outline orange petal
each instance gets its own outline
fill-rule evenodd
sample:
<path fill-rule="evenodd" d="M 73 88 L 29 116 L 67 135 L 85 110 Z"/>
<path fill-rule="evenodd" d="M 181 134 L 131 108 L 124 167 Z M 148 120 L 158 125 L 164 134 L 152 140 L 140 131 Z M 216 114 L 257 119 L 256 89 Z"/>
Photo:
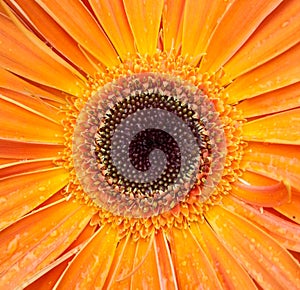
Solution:
<path fill-rule="evenodd" d="M 290 186 L 294 187 L 298 190 L 300 190 L 300 186 L 299 182 L 300 178 L 300 152 L 298 146 L 288 145 L 266 144 L 250 142 L 249 141 L 247 149 L 243 157 L 241 166 L 246 169 L 263 175 L 276 180 L 281 181 L 289 188 Z"/>
<path fill-rule="evenodd" d="M 300 266 L 292 257 L 289 253 L 267 234 L 252 223 L 241 217 L 218 206 L 215 206 L 206 213 L 207 220 L 222 242 L 230 251 L 230 252 L 237 260 L 256 281 L 262 288 L 271 289 L 297 289 L 300 282 Z"/>
<path fill-rule="evenodd" d="M 169 51 L 174 48 L 177 52 L 181 45 L 182 40 L 183 20 L 183 15 L 185 4 L 185 0 L 166 0 L 164 5 L 163 14 L 163 46 L 165 51 Z"/>
<path fill-rule="evenodd" d="M 19 106 L 7 101 L 0 97 L 0 105 L 1 109 L 0 122 L 0 136 L 5 139 L 20 141 L 40 142 L 44 143 L 55 144 L 63 144 L 64 140 L 64 132 L 62 126 L 46 119 Z"/>
<path fill-rule="evenodd" d="M 65 99 L 61 97 L 61 96 L 57 94 L 53 94 L 48 91 L 44 90 L 37 86 L 33 85 L 19 77 L 1 68 L 0 69 L 0 87 L 14 91 L 19 92 L 28 96 L 33 96 L 40 97 L 45 99 L 54 101 L 59 103 L 62 104 L 66 103 Z"/>
<path fill-rule="evenodd" d="M 141 238 L 134 242 L 132 237 L 128 236 L 121 241 L 121 247 L 118 247 L 112 267 L 111 271 L 105 286 L 110 286 L 109 289 L 138 289 L 142 285 L 146 285 L 151 289 L 161 289 L 158 273 L 155 249 L 153 243 L 153 237 L 146 239 Z M 129 257 L 129 260 L 125 262 L 125 256 Z M 125 263 L 125 268 L 123 268 L 122 259 Z M 116 255 L 120 253 L 120 257 Z M 107 290 L 109 288 L 103 287 Z M 111 283 L 115 280 L 114 284 Z"/>
<path fill-rule="evenodd" d="M 18 159 L 3 158 L 0 158 L 0 165 L 2 166 L 8 164 L 13 163 L 18 161 Z M 0 149 L 1 151 L 1 147 L 0 145 Z"/>
<path fill-rule="evenodd" d="M 136 253 L 135 254 L 134 265 L 133 269 L 135 270 L 132 278 L 131 283 L 132 289 L 137 289 L 141 287 L 141 285 L 146 285 L 151 289 L 161 289 L 161 282 L 158 275 L 157 263 L 156 259 L 156 255 L 152 237 L 148 239 L 139 239 L 137 243 Z"/>
<path fill-rule="evenodd" d="M 298 64 L 300 52 L 300 43 L 270 61 L 239 77 L 232 83 L 225 88 L 225 92 L 229 94 L 228 102 L 233 103 L 259 95 L 268 92 L 296 83 L 300 81 L 300 67 Z"/>
<path fill-rule="evenodd" d="M 45 39 L 49 44 L 79 68 L 86 73 L 91 74 L 95 74 L 95 69 L 89 62 L 79 48 L 77 42 L 72 39 L 41 7 L 33 0 L 23 1 L 17 0 L 17 5 L 14 6 L 14 11 L 19 11 L 19 14 L 21 14 L 22 19 L 26 19 Z"/>
<path fill-rule="evenodd" d="M 1 4 L 0 5 L 0 13 L 4 14 L 2 15 L 7 15 L 7 11 L 3 8 Z"/>
<path fill-rule="evenodd" d="M 163 231 L 159 231 L 155 236 L 154 244 L 155 248 L 155 252 L 157 261 L 157 266 L 159 275 L 160 285 L 160 289 L 178 289 L 178 287 L 176 279 L 175 271 L 169 247 L 167 241 L 166 237 Z"/>
<path fill-rule="evenodd" d="M 123 59 L 127 58 L 129 54 L 134 54 L 136 51 L 134 44 L 134 41 L 124 8 L 123 0 L 108 1 L 110 0 L 88 0 L 101 25 L 104 29 L 106 33 L 116 49 L 122 60 Z"/>
<path fill-rule="evenodd" d="M 37 209 L 33 210 L 36 211 L 48 206 L 51 206 L 64 199 L 65 191 L 63 187 L 62 189 L 57 192 L 49 198 L 44 202 L 35 208 Z"/>
<path fill-rule="evenodd" d="M 245 171 L 238 181 L 232 184 L 232 194 L 236 196 L 240 199 L 247 202 L 258 206 L 271 207 L 277 206 L 286 202 L 290 199 L 290 195 L 287 187 L 283 183 L 255 173 L 249 171 Z"/>
<path fill-rule="evenodd" d="M 37 280 L 33 280 L 35 282 L 29 281 L 27 282 L 31 284 L 30 285 L 24 284 L 26 283 L 23 284 L 26 288 L 23 289 L 30 290 L 42 289 L 45 290 L 53 290 L 53 288 L 56 283 L 70 262 L 72 257 L 71 257 L 62 262 L 54 268 L 51 271 L 44 274 Z M 35 277 L 31 278 L 35 279 Z"/>
<path fill-rule="evenodd" d="M 298 195 L 292 194 L 292 198 L 291 198 L 290 202 L 282 204 L 282 205 L 275 207 L 275 209 L 283 215 L 287 217 L 297 223 L 300 224 L 300 217 L 299 213 L 300 205 L 300 195 Z"/>
<path fill-rule="evenodd" d="M 90 53 L 105 65 L 110 66 L 117 65 L 119 62 L 115 51 L 104 32 L 95 20 L 91 14 L 82 3 L 81 1 L 57 0 L 44 0 L 42 1 L 38 0 L 37 2 L 49 15 L 77 41 L 79 45 L 86 49 Z"/>
<path fill-rule="evenodd" d="M 116 250 L 115 256 L 111 266 L 110 271 L 103 289 L 130 289 L 131 285 L 132 275 L 128 275 L 133 271 L 135 255 L 136 251 L 137 243 L 129 234 L 127 237 L 122 239 L 119 244 Z M 123 278 L 128 276 L 128 278 L 124 279 Z"/>
<path fill-rule="evenodd" d="M 29 285 L 25 285 L 27 290 L 37 290 L 35 289 L 51 290 L 59 279 L 76 253 L 78 253 L 84 246 L 87 240 L 92 236 L 95 231 L 96 226 L 91 226 L 88 224 L 75 241 L 71 245 L 66 251 L 66 252 L 53 262 L 42 270 L 36 273 L 36 275 L 32 277 L 32 281 L 28 281 Z"/>
<path fill-rule="evenodd" d="M 212 264 L 210 262 L 199 244 L 190 230 L 181 230 L 176 228 L 172 228 L 169 236 L 169 240 L 171 251 L 172 256 L 177 278 L 178 285 L 181 290 L 188 285 L 191 289 L 195 289 L 200 285 L 205 289 L 222 289 L 222 288 Z"/>
<path fill-rule="evenodd" d="M 68 173 L 62 168 L 51 168 L 43 168 L 42 162 L 38 162 L 36 166 L 40 165 L 41 169 L 31 172 L 27 172 L 19 175 L 13 176 L 0 180 L 1 185 L 0 190 L 0 214 L 1 218 L 0 227 L 1 229 L 15 222 L 19 218 L 32 210 L 57 192 L 67 184 L 68 180 Z"/>
<path fill-rule="evenodd" d="M 1 67 L 25 78 L 72 94 L 79 94 L 81 91 L 79 84 L 83 85 L 82 80 L 70 66 L 65 62 L 57 57 L 52 50 L 48 47 L 33 34 L 23 27 L 22 31 L 7 18 L 1 15 L 0 16 L 0 32 L 1 36 L 0 65 Z"/>
<path fill-rule="evenodd" d="M 30 172 L 32 172 L 38 170 L 42 170 L 46 169 L 53 168 L 55 167 L 52 158 L 44 158 L 44 159 L 22 160 L 18 160 L 13 162 L 0 165 L 0 180 L 25 173 Z"/>
<path fill-rule="evenodd" d="M 199 243 L 209 259 L 212 265 L 214 265 L 216 271 L 223 288 L 224 289 L 256 289 L 254 282 L 244 269 L 237 261 L 220 242 L 217 237 L 208 224 L 205 222 L 203 223 L 192 223 L 190 228 Z"/>
<path fill-rule="evenodd" d="M 125 9 L 134 38 L 136 46 L 138 50 L 141 54 L 147 54 L 152 55 L 156 52 L 158 41 L 159 31 L 164 1 L 162 0 L 149 0 L 141 1 L 127 0 L 123 0 Z"/>
<path fill-rule="evenodd" d="M 292 85 L 284 87 L 280 89 L 263 94 L 259 96 L 248 99 L 243 101 L 236 106 L 238 109 L 242 111 L 243 117 L 247 118 L 254 117 L 262 115 L 274 113 L 294 108 L 300 107 L 300 82 L 299 82 Z"/>
<path fill-rule="evenodd" d="M 224 82 L 227 83 L 239 76 L 264 63 L 277 56 L 293 46 L 299 41 L 299 37 L 297 37 L 300 29 L 300 2 L 297 0 L 292 0 L 288 1 L 285 1 L 266 18 L 243 46 L 224 66 L 225 76 Z"/>
<path fill-rule="evenodd" d="M 259 227 L 265 232 L 269 234 L 279 242 L 283 247 L 296 251 L 300 251 L 300 226 L 292 222 L 282 218 L 278 216 L 260 208 L 254 207 L 239 200 L 232 197 L 225 197 L 222 200 L 222 205 L 230 211 L 235 213 L 243 217 L 254 224 Z"/>
<path fill-rule="evenodd" d="M 261 118 L 245 123 L 242 128 L 243 136 L 242 138 L 247 141 L 258 141 L 276 143 L 287 144 L 300 145 L 300 109 L 295 109 L 279 113 L 269 116 Z"/>
<path fill-rule="evenodd" d="M 32 143 L 21 142 L 9 140 L 5 140 L 0 138 L 0 157 L 8 158 L 25 159 L 38 158 L 42 158 L 53 157 L 53 160 L 57 158 L 59 152 L 62 152 L 64 148 L 63 145 L 38 144 Z"/>
<path fill-rule="evenodd" d="M 90 207 L 81 205 L 73 201 L 62 201 L 38 211 L 25 217 L 0 233 L 0 251 L 1 255 L 0 260 L 0 287 L 3 288 L 7 287 L 11 289 L 22 288 L 22 283 L 26 284 L 26 281 L 32 277 L 37 272 L 49 264 L 54 260 L 74 241 L 90 220 L 93 213 L 93 211 Z"/>
<path fill-rule="evenodd" d="M 62 119 L 62 115 L 58 109 L 50 105 L 47 102 L 40 98 L 32 96 L 27 96 L 23 94 L 5 89 L 0 89 L 0 98 L 6 101 L 16 105 L 26 110 L 44 118 L 55 123 L 60 124 L 61 124 Z"/>
<path fill-rule="evenodd" d="M 277 0 L 267 1 L 262 0 L 253 2 L 245 1 L 234 1 L 220 21 L 214 33 L 211 38 L 209 45 L 206 52 L 207 54 L 203 60 L 202 67 L 203 71 L 215 72 L 231 58 L 250 36 L 264 19 L 268 15 L 279 5 L 282 0 Z"/>
<path fill-rule="evenodd" d="M 55 289 L 90 289 L 95 287 L 99 289 L 102 288 L 109 271 L 115 252 L 118 243 L 118 239 L 117 237 L 118 231 L 110 225 L 106 225 L 101 228 L 90 240 L 88 243 L 78 254 L 72 261 L 66 270 L 56 286 Z"/>
<path fill-rule="evenodd" d="M 212 1 L 203 1 L 199 5 L 199 1 L 191 0 L 187 0 L 185 4 L 184 11 L 183 29 L 182 44 L 182 55 L 189 55 L 194 57 L 194 61 L 199 61 L 200 57 L 204 55 L 206 52 L 207 47 L 212 34 L 227 8 L 231 6 L 233 1 L 216 0 Z M 222 48 L 222 54 L 225 47 L 221 46 Z M 178 6 L 175 3 L 174 6 Z"/>

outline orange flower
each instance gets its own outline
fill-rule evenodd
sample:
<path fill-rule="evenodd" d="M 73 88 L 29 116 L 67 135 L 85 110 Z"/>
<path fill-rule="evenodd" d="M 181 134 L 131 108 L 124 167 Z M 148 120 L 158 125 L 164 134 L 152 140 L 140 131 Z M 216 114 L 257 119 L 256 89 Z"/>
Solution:
<path fill-rule="evenodd" d="M 300 2 L 296 0 L 261 1 L 218 0 L 214 1 L 172 0 L 121 1 L 93 0 L 0 0 L 0 289 L 11 289 L 199 289 L 300 289 L 300 149 L 300 100 L 299 32 L 300 26 Z"/>

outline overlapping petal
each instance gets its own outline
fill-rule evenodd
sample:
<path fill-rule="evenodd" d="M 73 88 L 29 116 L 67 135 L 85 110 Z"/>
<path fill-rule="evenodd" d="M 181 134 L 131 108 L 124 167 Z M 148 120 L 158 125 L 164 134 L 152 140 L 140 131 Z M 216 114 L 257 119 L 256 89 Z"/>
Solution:
<path fill-rule="evenodd" d="M 247 118 L 255 117 L 283 111 L 294 108 L 300 107 L 300 82 L 295 83 L 295 84 L 278 89 L 255 97 L 245 100 L 237 105 L 237 108 L 241 110 L 244 117 Z"/>
<path fill-rule="evenodd" d="M 82 90 L 78 85 L 78 82 L 82 84 L 82 80 L 70 66 L 60 58 L 57 57 L 50 48 L 49 48 L 32 33 L 24 28 L 22 33 L 18 28 L 11 20 L 0 14 L 0 33 L 2 42 L 1 43 L 0 66 L 4 69 L 31 80 L 44 85 L 62 90 L 68 93 L 77 94 Z"/>
<path fill-rule="evenodd" d="M 185 3 L 183 21 L 182 46 L 181 54 L 186 55 L 193 56 L 193 63 L 199 61 L 202 57 L 206 55 L 208 45 L 213 34 L 218 24 L 222 18 L 224 14 L 231 6 L 233 1 L 224 1 L 220 0 L 214 1 L 203 1 L 200 6 L 198 1 L 191 0 L 187 0 Z"/>
<path fill-rule="evenodd" d="M 178 280 L 178 286 L 183 289 L 187 284 L 192 289 L 197 287 L 201 284 L 204 289 L 221 289 L 222 287 L 218 279 L 215 271 L 212 264 L 208 259 L 204 251 L 197 241 L 194 236 L 190 230 L 181 230 L 174 228 L 171 232 L 169 236 L 169 240 L 171 251 L 172 258 L 174 263 L 176 273 Z"/>
<path fill-rule="evenodd" d="M 264 64 L 235 79 L 232 83 L 225 88 L 225 90 L 229 95 L 229 102 L 234 103 L 243 100 L 287 86 L 294 84 L 300 81 L 300 69 L 298 65 L 296 65 L 298 62 L 300 51 L 300 44 L 297 44 L 284 53 Z"/>
<path fill-rule="evenodd" d="M 299 133 L 300 129 L 300 109 L 294 109 L 283 112 L 251 121 L 243 125 L 243 136 L 244 140 L 251 141 L 260 141 L 274 143 L 289 144 L 296 145 L 300 145 L 300 137 Z"/>
<path fill-rule="evenodd" d="M 300 2 L 296 0 L 284 1 L 266 18 L 243 46 L 224 66 L 224 70 L 226 74 L 222 81 L 226 83 L 264 63 L 284 52 L 299 42 L 299 39 L 294 35 L 298 33 L 300 26 Z"/>
<path fill-rule="evenodd" d="M 242 162 L 242 166 L 246 169 L 284 183 L 287 188 L 293 187 L 298 190 L 300 190 L 299 180 L 300 176 L 300 164 L 299 160 L 300 156 L 300 152 L 298 147 L 293 145 L 289 145 L 267 144 L 261 143 L 249 142 L 247 150 L 243 158 Z"/>
<path fill-rule="evenodd" d="M 4 174 L 9 176 L 0 177 L 0 227 L 1 229 L 15 222 L 16 220 L 32 210 L 56 193 L 68 183 L 68 173 L 62 168 L 55 168 L 50 160 L 33 160 L 35 161 L 23 162 L 18 162 L 8 165 L 0 167 L 0 175 Z"/>
<path fill-rule="evenodd" d="M 37 272 L 54 260 L 74 241 L 90 220 L 93 213 L 90 208 L 73 201 L 62 201 L 42 209 L 25 217 L 0 233 L 0 238 L 1 242 L 0 247 L 2 253 L 0 262 L 0 286 L 14 288 L 18 287 Z M 51 219 L 45 218 L 46 217 L 51 217 Z"/>
<path fill-rule="evenodd" d="M 156 51 L 158 43 L 158 39 L 160 24 L 160 19 L 161 19 L 164 1 L 160 0 L 149 0 L 141 1 L 127 0 L 123 1 L 128 19 L 134 38 L 135 43 L 138 51 L 142 54 L 146 54 L 153 55 Z"/>
<path fill-rule="evenodd" d="M 117 65 L 118 63 L 117 55 L 109 40 L 102 29 L 85 6 L 79 1 L 72 1 L 68 0 L 60 1 L 44 0 L 42 1 L 36 1 L 51 17 L 75 39 L 80 46 L 86 50 L 106 66 Z"/>
<path fill-rule="evenodd" d="M 89 0 L 94 12 L 115 48 L 122 60 L 129 56 L 128 55 L 136 52 L 133 36 L 129 25 L 126 13 L 125 13 L 123 1 L 119 0 L 118 1 L 100 0 L 102 1 Z"/>
<path fill-rule="evenodd" d="M 239 262 L 261 287 L 268 289 L 297 289 L 300 281 L 300 266 L 290 254 L 272 238 L 262 230 L 246 219 L 234 213 L 231 208 L 227 210 L 222 207 L 215 206 L 212 210 L 208 211 L 206 215 L 209 223 L 222 241 L 222 242 L 230 251 Z"/>
<path fill-rule="evenodd" d="M 237 0 L 230 5 L 224 16 L 217 20 L 218 25 L 212 34 L 202 65 L 202 69 L 205 71 L 215 72 L 226 63 L 245 42 L 249 38 L 259 25 L 283 0 L 265 1 L 261 0 L 254 2 L 241 1 Z"/>
<path fill-rule="evenodd" d="M 14 11 L 18 11 L 28 22 L 32 27 L 32 29 L 36 29 L 39 34 L 54 48 L 65 58 L 66 58 L 75 65 L 81 70 L 92 75 L 96 70 L 86 57 L 79 47 L 77 42 L 52 18 L 33 0 L 28 1 L 6 1 L 14 7 Z"/>
<path fill-rule="evenodd" d="M 108 226 L 104 226 L 93 236 L 92 236 L 90 241 L 78 254 L 68 267 L 56 286 L 57 289 L 64 289 L 70 287 L 74 289 L 78 288 L 81 289 L 89 289 L 93 287 L 97 287 L 101 289 L 103 286 L 111 265 L 118 241 L 117 236 L 117 230 Z"/>

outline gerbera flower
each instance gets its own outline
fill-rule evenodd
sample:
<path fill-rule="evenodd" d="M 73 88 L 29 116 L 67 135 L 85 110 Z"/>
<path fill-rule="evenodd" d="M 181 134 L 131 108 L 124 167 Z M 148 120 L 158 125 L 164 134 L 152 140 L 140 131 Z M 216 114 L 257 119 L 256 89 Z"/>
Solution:
<path fill-rule="evenodd" d="M 300 0 L 221 1 L 157 0 L 153 1 L 39 0 L 1 0 L 0 17 L 0 163 L 0 289 L 205 289 L 299 289 L 300 285 L 300 181 L 300 98 L 300 37 Z"/>

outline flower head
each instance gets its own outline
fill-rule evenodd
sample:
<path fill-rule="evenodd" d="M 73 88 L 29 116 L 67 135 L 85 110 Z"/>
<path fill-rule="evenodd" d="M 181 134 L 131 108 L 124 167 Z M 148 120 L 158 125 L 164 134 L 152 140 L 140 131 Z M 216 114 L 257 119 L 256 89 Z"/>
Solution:
<path fill-rule="evenodd" d="M 132 289 L 203 289 L 298 289 L 300 282 L 300 222 L 299 87 L 300 71 L 298 63 L 300 52 L 298 32 L 300 27 L 300 2 L 295 0 L 279 1 L 175 1 L 171 0 L 123 1 L 66 0 L 18 1 L 2 0 L 0 4 L 0 184 L 0 287 L 36 289 Z"/>

